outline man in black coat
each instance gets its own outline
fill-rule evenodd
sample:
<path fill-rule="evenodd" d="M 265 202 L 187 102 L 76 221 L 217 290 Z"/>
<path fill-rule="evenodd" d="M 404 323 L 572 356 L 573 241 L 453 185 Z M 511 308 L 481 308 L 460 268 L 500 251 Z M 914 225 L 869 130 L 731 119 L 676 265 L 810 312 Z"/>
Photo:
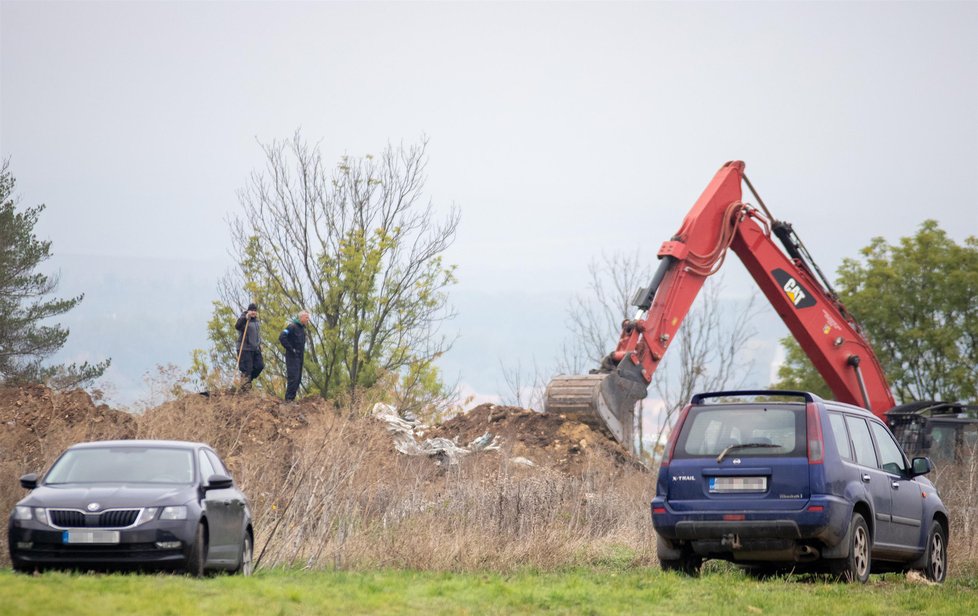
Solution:
<path fill-rule="evenodd" d="M 238 319 L 234 328 L 241 333 L 238 343 L 238 368 L 242 374 L 241 389 L 246 390 L 250 389 L 253 380 L 257 378 L 264 368 L 264 364 L 260 347 L 260 336 L 257 304 L 251 303 Z"/>
<path fill-rule="evenodd" d="M 303 309 L 286 327 L 279 336 L 279 341 L 284 348 L 285 352 L 287 379 L 287 387 L 285 395 L 285 401 L 294 400 L 299 389 L 304 356 L 304 350 L 306 335 L 305 326 L 309 323 L 310 314 Z"/>

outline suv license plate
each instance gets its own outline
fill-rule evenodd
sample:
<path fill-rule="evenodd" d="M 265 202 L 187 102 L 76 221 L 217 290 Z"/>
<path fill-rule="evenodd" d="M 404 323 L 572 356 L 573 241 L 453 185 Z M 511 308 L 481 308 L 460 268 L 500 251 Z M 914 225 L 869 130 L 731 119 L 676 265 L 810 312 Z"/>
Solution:
<path fill-rule="evenodd" d="M 63 532 L 63 544 L 116 544 L 120 543 L 120 535 L 119 531 L 102 531 L 98 530 L 90 531 L 76 531 L 72 530 Z"/>
<path fill-rule="evenodd" d="M 767 490 L 767 477 L 711 477 L 709 480 L 709 491 L 718 493 L 727 492 L 762 492 Z"/>

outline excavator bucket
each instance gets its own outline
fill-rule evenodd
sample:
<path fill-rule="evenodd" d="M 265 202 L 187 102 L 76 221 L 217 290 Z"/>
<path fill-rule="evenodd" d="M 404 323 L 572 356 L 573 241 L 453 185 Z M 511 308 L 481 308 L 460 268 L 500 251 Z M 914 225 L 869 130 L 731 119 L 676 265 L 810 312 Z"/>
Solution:
<path fill-rule="evenodd" d="M 545 394 L 545 412 L 564 415 L 587 424 L 596 429 L 610 431 L 613 436 L 631 451 L 634 429 L 636 403 L 647 395 L 646 385 L 621 376 L 616 372 L 582 375 L 562 375 L 554 377 L 548 385 Z"/>

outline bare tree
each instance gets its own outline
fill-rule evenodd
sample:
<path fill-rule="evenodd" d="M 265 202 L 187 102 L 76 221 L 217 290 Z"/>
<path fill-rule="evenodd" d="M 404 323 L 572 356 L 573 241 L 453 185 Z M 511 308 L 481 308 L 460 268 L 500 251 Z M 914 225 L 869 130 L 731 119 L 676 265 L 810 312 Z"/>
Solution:
<path fill-rule="evenodd" d="M 657 421 L 656 444 L 675 422 L 676 414 L 690 399 L 694 393 L 702 391 L 716 391 L 741 386 L 753 367 L 753 360 L 744 358 L 743 351 L 756 332 L 751 322 L 756 314 L 756 295 L 752 295 L 733 311 L 725 311 L 720 295 L 722 288 L 722 278 L 711 278 L 706 283 L 678 331 L 677 339 L 663 359 L 663 363 L 653 376 L 652 387 L 663 402 L 663 408 Z"/>
<path fill-rule="evenodd" d="M 518 360 L 515 365 L 508 365 L 501 361 L 499 362 L 503 377 L 505 387 L 501 400 L 504 405 L 543 410 L 546 385 L 550 377 L 550 370 L 541 367 L 534 358 L 530 367 L 524 368 L 523 363 Z"/>
<path fill-rule="evenodd" d="M 618 338 L 623 320 L 634 317 L 635 309 L 631 301 L 635 291 L 652 277 L 651 263 L 641 258 L 639 252 L 628 255 L 621 253 L 603 254 L 600 259 L 592 259 L 588 266 L 589 278 L 586 293 L 574 297 L 567 311 L 567 319 L 570 337 L 563 345 L 557 363 L 558 373 L 577 374 L 599 365 Z"/>
<path fill-rule="evenodd" d="M 696 391 L 724 389 L 741 385 L 754 363 L 739 355 L 756 332 L 750 324 L 756 310 L 756 300 L 753 296 L 732 311 L 726 310 L 729 305 L 721 300 L 722 278 L 713 277 L 707 281 L 679 330 L 678 335 L 653 377 L 651 387 L 663 405 L 656 422 L 656 443 L 675 421 L 675 414 Z M 580 374 L 597 367 L 618 341 L 622 320 L 635 317 L 631 302 L 634 291 L 651 279 L 653 262 L 644 261 L 636 251 L 630 255 L 617 253 L 592 260 L 589 267 L 588 293 L 574 298 L 567 314 L 569 336 L 563 345 L 553 374 Z M 550 378 L 539 378 L 540 369 L 515 382 L 545 383 Z M 643 407 L 639 412 L 639 439 L 641 434 Z"/>

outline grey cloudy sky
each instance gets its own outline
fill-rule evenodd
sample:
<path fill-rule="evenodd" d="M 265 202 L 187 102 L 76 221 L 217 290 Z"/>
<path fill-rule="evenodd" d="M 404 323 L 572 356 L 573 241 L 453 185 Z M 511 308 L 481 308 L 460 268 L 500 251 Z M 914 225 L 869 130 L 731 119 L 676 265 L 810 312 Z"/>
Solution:
<path fill-rule="evenodd" d="M 24 204 L 47 203 L 39 229 L 62 257 L 64 279 L 83 257 L 171 260 L 217 276 L 227 264 L 227 217 L 236 211 L 236 192 L 262 160 L 257 142 L 288 137 L 298 128 L 330 158 L 379 152 L 388 142 L 430 140 L 428 193 L 437 207 L 460 206 L 463 222 L 449 259 L 459 265 L 460 357 L 461 379 L 485 392 L 501 355 L 549 358 L 560 336 L 563 302 L 583 286 L 588 261 L 603 252 L 642 250 L 652 258 L 724 160 L 740 159 L 774 215 L 792 222 L 827 273 L 878 234 L 892 240 L 913 233 L 924 217 L 936 218 L 958 241 L 978 231 L 978 2 L 415 3 L 13 2 L 0 1 L 0 156 L 9 157 Z M 748 286 L 734 273 L 727 292 L 746 296 Z M 201 315 L 213 297 L 200 292 Z M 186 362 L 186 357 L 159 357 L 158 362 Z M 500 331 L 518 339 L 501 344 Z"/>

